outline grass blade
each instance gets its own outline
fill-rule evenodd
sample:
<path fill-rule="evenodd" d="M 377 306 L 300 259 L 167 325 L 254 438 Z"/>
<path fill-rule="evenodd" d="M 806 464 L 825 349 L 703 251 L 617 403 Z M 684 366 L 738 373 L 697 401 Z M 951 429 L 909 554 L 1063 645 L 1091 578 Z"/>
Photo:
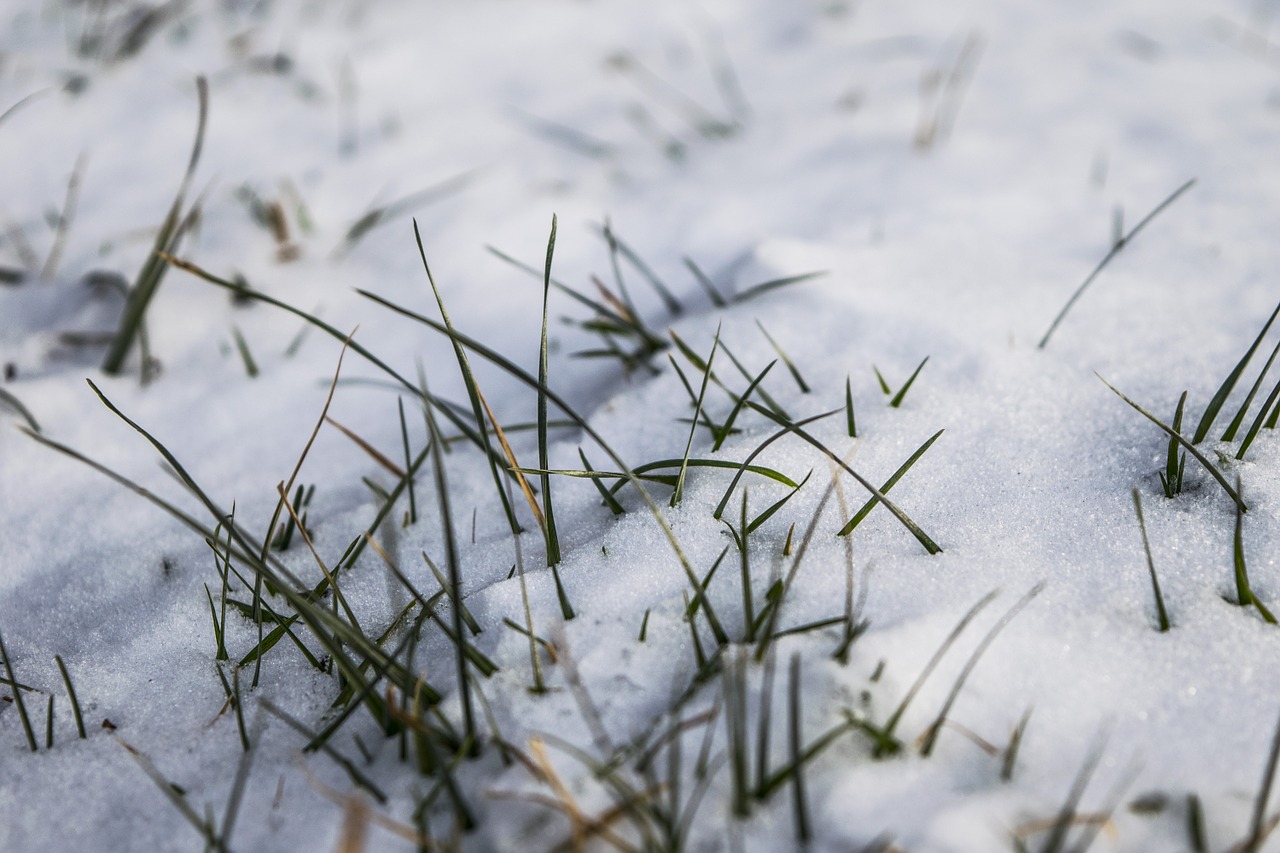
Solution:
<path fill-rule="evenodd" d="M 942 434 L 945 430 L 939 430 L 914 452 L 881 487 L 880 492 L 886 495 L 915 463 L 932 445 Z M 873 497 L 838 531 L 837 536 L 846 536 L 852 532 L 872 510 L 879 501 L 878 497 Z"/>
<path fill-rule="evenodd" d="M 141 328 L 146 311 L 163 278 L 168 266 L 166 255 L 173 253 L 182 234 L 182 208 L 201 154 L 208 116 L 208 85 L 204 77 L 197 77 L 197 90 L 199 101 L 199 115 L 196 135 L 188 165 L 177 195 L 157 236 L 152 252 L 144 263 L 131 289 L 117 330 L 101 368 L 107 375 L 117 375 L 122 371 L 124 363 Z"/>
<path fill-rule="evenodd" d="M 899 408 L 910 388 L 929 359 L 927 355 L 913 372 L 908 379 L 890 401 L 889 406 L 893 408 Z"/>
<path fill-rule="evenodd" d="M 1157 575 L 1155 570 L 1141 503 L 1139 490 L 1135 487 L 1132 492 L 1135 509 L 1137 515 L 1154 594 L 1157 611 L 1159 631 L 1166 632 L 1170 630 L 1170 625 Z"/>
<path fill-rule="evenodd" d="M 1109 383 L 1099 375 L 1099 379 L 1113 392 L 1137 411 L 1161 429 L 1180 444 L 1197 459 L 1209 474 L 1214 477 L 1241 511 L 1247 511 L 1248 508 L 1236 490 L 1232 488 L 1220 471 L 1196 448 L 1175 430 L 1152 415 Z"/>
<path fill-rule="evenodd" d="M 479 395 L 478 386 L 465 351 L 455 339 L 454 344 L 455 355 L 470 399 L 477 432 L 489 462 L 492 477 L 512 533 L 517 535 L 521 529 L 502 484 L 502 479 L 499 469 L 498 458 L 491 445 Z M 416 219 L 413 222 L 414 235 L 422 262 L 444 324 L 452 332 L 453 326 L 446 309 L 427 262 L 419 228 Z"/>
<path fill-rule="evenodd" d="M 79 738 L 85 739 L 86 735 L 81 708 L 66 666 L 60 655 L 55 655 L 55 660 L 63 679 L 72 708 Z"/>
<path fill-rule="evenodd" d="M 1136 235 L 1160 213 L 1195 184 L 1195 178 L 1184 183 L 1136 224 L 1128 233 L 1113 241 L 1112 247 L 1090 274 L 1086 278 L 1072 295 L 1056 317 L 1038 344 L 1038 349 L 1044 349 L 1053 333 L 1070 310 L 1093 281 L 1118 253 L 1123 250 Z"/>
<path fill-rule="evenodd" d="M 1043 589 L 1044 583 L 1036 584 L 1005 613 L 993 626 L 974 649 L 953 685 L 937 717 L 927 730 L 927 734 L 919 752 L 924 758 L 930 755 L 950 711 L 970 674 L 991 644 L 1004 629 Z"/>
<path fill-rule="evenodd" d="M 17 708 L 27 742 L 31 752 L 38 751 L 37 743 L 20 687 L 15 677 L 10 659 L 3 641 L 2 635 L 0 635 L 0 662 L 3 662 L 8 682 L 12 686 L 14 702 Z"/>
<path fill-rule="evenodd" d="M 1238 505 L 1236 515 L 1233 542 L 1233 558 L 1235 582 L 1237 591 L 1237 603 L 1241 606 L 1254 606 L 1265 621 L 1271 624 L 1277 624 L 1277 619 L 1252 592 L 1248 577 L 1243 544 L 1243 512 Z M 1238 476 L 1237 481 L 1237 492 L 1242 491 L 1241 482 Z"/>
<path fill-rule="evenodd" d="M 548 370 L 548 317 L 551 271 L 556 237 L 557 219 L 553 213 L 550 235 L 548 239 L 544 272 L 544 294 L 539 355 L 538 394 L 537 408 L 539 459 L 540 467 L 545 470 L 549 467 L 549 454 L 547 428 L 548 414 L 547 400 Z M 553 567 L 560 563 L 561 557 L 553 510 L 549 474 L 541 474 L 540 479 L 545 527 L 547 565 Z M 557 574 L 556 583 L 565 619 L 573 619 L 573 612 L 566 599 Z M 461 345 L 455 341 L 455 347 L 461 352 Z"/>
<path fill-rule="evenodd" d="M 698 418 L 702 413 L 703 404 L 720 338 L 720 330 L 718 326 L 709 356 L 706 362 L 706 367 L 697 399 L 684 454 L 679 467 L 679 471 L 669 505 L 674 508 L 678 505 L 682 497 L 684 484 L 689 464 L 689 457 L 697 427 Z"/>
<path fill-rule="evenodd" d="M 756 324 L 769 342 L 792 375 L 802 393 L 809 393 L 811 389 L 803 378 L 797 367 L 771 335 L 767 331 L 763 325 L 757 319 Z"/>
<path fill-rule="evenodd" d="M 1260 345 L 1270 327 L 1280 313 L 1280 302 L 1276 307 L 1245 354 L 1223 382 L 1206 408 L 1192 438 L 1192 444 L 1199 444 L 1207 435 L 1213 423 L 1251 358 Z"/>

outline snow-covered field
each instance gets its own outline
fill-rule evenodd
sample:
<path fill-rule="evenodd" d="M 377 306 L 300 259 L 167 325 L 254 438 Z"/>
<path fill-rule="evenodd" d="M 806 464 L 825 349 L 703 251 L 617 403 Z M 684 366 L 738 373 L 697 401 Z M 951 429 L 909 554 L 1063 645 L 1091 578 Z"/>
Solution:
<path fill-rule="evenodd" d="M 1265 850 L 1278 811 L 1268 796 L 1280 691 L 1280 442 L 1266 421 L 1276 375 L 1260 377 L 1280 330 L 1262 331 L 1280 295 L 1280 5 L 1270 0 L 1031 3 L 842 1 L 414 0 L 8 0 L 0 11 L 0 364 L 0 850 L 901 850 Z M 208 119 L 164 275 L 120 371 L 102 368 L 179 187 L 196 139 L 203 86 Z M 1169 437 L 1099 378 L 1170 426 L 1184 390 L 1182 492 L 1166 497 Z M 358 291 L 440 322 L 413 221 L 450 322 L 471 342 L 468 383 L 449 336 Z M 546 430 L 537 428 L 545 266 L 553 214 L 558 225 L 550 265 Z M 843 537 L 847 521 L 939 429 L 887 498 Z M 1202 439 L 1202 414 L 1256 339 L 1258 347 Z M 1136 488 L 1170 629 L 1163 632 L 1134 498 Z M 584 470 L 587 462 L 619 487 L 611 509 L 591 479 L 537 471 Z M 1042 347 L 1038 345 L 1073 292 L 1112 254 Z M 279 510 L 283 484 L 308 536 Z M 550 570 L 546 529 L 557 530 L 560 561 Z M 280 305 L 318 316 L 331 334 Z"/>

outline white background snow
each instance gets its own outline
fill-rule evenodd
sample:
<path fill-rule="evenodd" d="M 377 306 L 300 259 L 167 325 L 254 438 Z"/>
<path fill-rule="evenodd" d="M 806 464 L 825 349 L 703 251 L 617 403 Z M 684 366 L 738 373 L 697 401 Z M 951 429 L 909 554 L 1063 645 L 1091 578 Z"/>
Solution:
<path fill-rule="evenodd" d="M 449 341 L 356 294 L 359 287 L 437 317 L 409 222 L 416 217 L 435 279 L 456 327 L 537 372 L 542 282 L 493 257 L 490 245 L 540 269 L 553 212 L 560 223 L 552 275 L 597 299 L 592 275 L 613 286 L 605 219 L 684 303 L 673 317 L 631 264 L 621 270 L 647 324 L 708 354 L 716 331 L 753 376 L 776 356 L 758 320 L 804 374 L 806 394 L 779 363 L 763 386 L 796 419 L 843 406 L 849 376 L 859 428 L 849 439 L 842 411 L 810 430 L 877 485 L 934 431 L 947 430 L 890 495 L 944 550 L 932 557 L 881 506 L 850 540 L 867 631 L 838 663 L 839 626 L 779 641 L 773 765 L 786 763 L 786 664 L 803 659 L 804 736 L 811 741 L 852 710 L 882 723 L 965 612 L 990 590 L 1002 591 L 949 652 L 900 722 L 903 755 L 874 761 L 867 737 L 850 731 L 805 767 L 815 850 L 846 851 L 889 838 L 904 852 L 1041 849 L 1081 767 L 1100 755 L 1071 832 L 1097 850 L 1189 850 L 1187 795 L 1203 802 L 1209 850 L 1246 839 L 1280 706 L 1280 630 L 1232 603 L 1234 505 L 1191 457 L 1184 495 L 1161 494 L 1166 437 L 1105 387 L 1095 372 L 1167 422 L 1184 389 L 1192 425 L 1280 299 L 1280 30 L 1275 2 L 840 2 L 570 0 L 177 2 L 136 54 L 114 61 L 76 54 L 82 32 L 120 39 L 144 4 L 9 0 L 0 11 L 0 111 L 34 96 L 0 121 L 0 267 L 35 270 L 0 289 L 0 358 L 12 375 L 3 384 L 50 436 L 198 514 L 203 512 L 140 436 L 98 402 L 85 377 L 166 445 L 207 492 L 259 538 L 322 406 L 342 346 L 314 330 L 287 356 L 302 321 L 267 305 L 235 305 L 222 290 L 171 268 L 148 312 L 149 343 L 163 370 L 144 388 L 136 355 L 122 377 L 103 375 L 101 347 L 68 345 L 64 333 L 113 331 L 122 301 L 83 283 L 93 270 L 136 275 L 177 188 L 196 129 L 196 76 L 209 79 L 210 122 L 193 188 L 203 214 L 178 256 L 323 317 L 410 377 L 420 361 L 435 394 L 467 402 Z M 15 705 L 0 704 L 0 850 L 195 850 L 204 842 L 116 739 L 142 751 L 200 815 L 222 815 L 242 753 L 217 672 L 205 584 L 219 590 L 213 556 L 200 538 L 136 495 L 20 432 L 15 410 L 0 410 L 0 629 L 42 748 L 29 752 Z M 553 480 L 564 558 L 559 570 L 578 618 L 563 624 L 532 518 L 521 543 L 537 631 L 566 652 L 617 744 L 663 716 L 697 669 L 682 599 L 691 587 L 658 526 L 629 489 L 628 514 L 616 522 L 587 479 Z M 524 621 L 513 546 L 482 456 L 459 444 L 448 466 L 467 606 L 485 629 L 475 642 L 501 669 L 481 684 L 504 738 L 519 746 L 552 733 L 601 758 L 561 664 L 545 663 L 551 694 L 532 696 L 527 643 L 502 620 Z M 259 706 L 264 698 L 318 729 L 340 687 L 282 642 L 243 705 L 255 746 L 246 795 L 228 845 L 235 850 L 329 850 L 339 843 L 345 808 L 321 792 L 354 790 L 343 769 Z M 682 456 L 692 408 L 664 353 L 649 372 L 571 356 L 599 341 L 557 318 L 590 313 L 553 289 L 550 381 L 632 465 Z M 480 826 L 455 840 L 461 850 L 548 850 L 571 840 L 569 820 L 532 799 L 552 792 L 519 763 L 503 767 L 492 744 L 458 774 Z M 324 427 L 303 469 L 317 549 L 333 564 L 379 506 L 363 477 L 390 487 L 390 476 L 338 430 Z M 1258 599 L 1280 607 L 1280 440 L 1264 429 L 1243 460 L 1220 463 L 1244 484 L 1244 552 Z M 781 850 L 799 846 L 786 786 L 742 820 L 730 814 L 729 771 L 720 767 L 694 820 L 688 850 Z M 752 537 L 757 600 L 778 570 L 789 525 L 800 538 L 833 475 L 824 455 L 788 436 L 757 460 L 808 484 Z M 791 627 L 844 613 L 846 521 L 830 499 L 780 616 Z M 431 785 L 360 710 L 333 742 L 389 795 L 371 808 L 405 824 Z M 1018 598 L 1041 581 L 1045 588 L 990 646 L 962 690 L 949 718 L 999 749 L 1032 708 L 1011 781 L 1000 780 L 1001 761 L 951 726 L 927 759 L 914 748 L 981 637 Z M 652 489 L 700 575 L 731 541 L 711 515 L 730 474 L 693 468 L 678 509 Z M 330 415 L 394 459 L 402 452 L 395 392 L 351 380 L 339 384 Z M 436 589 L 418 554 L 443 554 L 432 481 L 418 477 L 419 521 L 378 537 L 423 590 Z M 367 550 L 343 589 L 375 636 L 409 599 Z M 1190 178 L 1197 182 L 1115 257 L 1040 351 L 1035 345 L 1075 288 L 1110 248 L 1117 208 L 1127 228 Z M 477 378 L 501 422 L 534 421 L 535 394 L 487 365 Z M 812 270 L 826 275 L 721 309 L 713 305 L 682 262 L 690 257 L 727 293 Z M 456 719 L 452 645 L 429 626 L 418 660 Z M 367 211 L 461 175 L 461 185 L 394 215 L 344 250 L 344 234 Z M 1173 630 L 1160 634 L 1130 490 L 1139 488 Z M 85 157 L 78 203 L 55 274 L 40 275 L 73 168 Z M 551 749 L 556 767 L 589 815 L 612 805 L 581 762 Z M 556 430 L 551 467 L 611 466 L 580 430 Z M 742 627 L 736 550 L 708 588 L 735 639 Z M 287 210 L 295 260 L 250 215 L 243 188 Z M 778 427 L 747 413 L 715 457 L 739 463 Z M 89 738 L 79 741 L 54 655 L 64 658 L 85 711 Z M 889 408 L 872 366 L 896 387 L 930 357 L 900 408 Z M 231 613 L 227 640 L 235 659 L 253 647 L 257 629 Z M 735 127 L 721 137 L 698 132 L 682 98 Z M 714 677 L 683 710 L 687 719 L 710 710 L 724 682 Z M 747 478 L 754 511 L 784 496 L 782 485 Z M 368 850 L 414 849 L 412 843 L 370 826 Z M 386 378 L 348 351 L 343 380 Z M 1267 340 L 1225 410 L 1229 418 L 1273 344 Z M 705 727 L 684 736 L 686 792 Z M 296 541 L 286 561 L 314 581 L 319 570 Z M 592 139 L 590 152 L 546 131 L 548 121 Z M 537 464 L 532 433 L 512 433 L 522 463 Z M 232 330 L 242 333 L 261 372 L 248 378 Z M 415 450 L 427 442 L 420 411 L 406 398 Z M 43 748 L 47 695 L 55 694 L 55 745 Z M 451 818 L 441 809 L 430 824 L 447 850 Z M 849 515 L 866 493 L 841 474 Z M 712 386 L 709 413 L 723 419 L 732 403 Z M 762 670 L 749 666 L 753 733 Z M 712 756 L 728 749 L 723 718 L 715 720 Z M 1165 797 L 1155 813 L 1129 807 L 1154 792 Z M 712 455 L 700 429 L 693 456 Z"/>

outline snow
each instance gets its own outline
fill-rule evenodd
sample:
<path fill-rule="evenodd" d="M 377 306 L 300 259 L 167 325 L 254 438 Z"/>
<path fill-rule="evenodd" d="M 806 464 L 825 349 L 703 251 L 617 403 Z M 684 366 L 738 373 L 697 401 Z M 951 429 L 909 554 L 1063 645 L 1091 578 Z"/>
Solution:
<path fill-rule="evenodd" d="M 358 295 L 357 287 L 437 318 L 411 228 L 415 217 L 434 279 L 457 328 L 537 374 L 542 283 L 492 256 L 488 245 L 540 268 L 554 212 L 559 221 L 552 276 L 596 299 L 592 275 L 614 287 L 604 222 L 670 286 L 685 309 L 675 317 L 625 259 L 621 269 L 644 323 L 708 356 L 716 334 L 753 377 L 777 356 L 759 322 L 803 373 L 808 393 L 777 363 L 761 386 L 794 419 L 838 409 L 808 431 L 877 486 L 935 431 L 946 430 L 889 495 L 943 548 L 932 556 L 881 506 L 846 540 L 835 536 L 866 492 L 834 467 L 814 446 L 786 435 L 753 461 L 808 483 L 750 538 L 755 604 L 795 567 L 779 628 L 843 616 L 849 563 L 867 628 L 838 662 L 839 624 L 777 640 L 770 766 L 787 764 L 789 664 L 798 655 L 806 744 L 855 715 L 883 725 L 966 611 L 998 589 L 924 683 L 897 725 L 903 753 L 876 760 L 868 735 L 847 730 L 804 768 L 813 851 L 861 849 L 884 839 L 911 853 L 1053 848 L 1051 828 L 1081 770 L 1097 758 L 1068 839 L 1097 851 L 1189 849 L 1188 794 L 1203 803 L 1208 850 L 1247 839 L 1280 707 L 1280 634 L 1253 609 L 1232 606 L 1234 503 L 1191 457 L 1183 495 L 1161 493 L 1167 437 L 1105 387 L 1099 375 L 1166 422 L 1186 389 L 1188 433 L 1277 302 L 1280 55 L 1270 2 L 749 2 L 294 0 L 176 3 L 137 53 L 111 61 L 73 49 L 81 32 L 105 32 L 108 51 L 143 5 L 13 0 L 0 11 L 0 111 L 33 96 L 0 120 L 0 267 L 29 274 L 0 288 L 0 388 L 27 408 L 47 438 L 83 453 L 213 526 L 215 522 L 142 437 L 100 403 L 84 379 L 165 444 L 207 494 L 259 540 L 324 404 L 342 345 L 313 328 L 290 356 L 301 320 L 266 304 L 241 305 L 184 270 L 170 269 L 146 316 L 160 375 L 144 386 L 136 353 L 123 376 L 104 375 L 101 346 L 68 344 L 65 333 L 112 334 L 124 301 L 100 273 L 134 278 L 179 184 L 197 122 L 196 75 L 209 79 L 210 121 L 191 195 L 202 198 L 200 221 L 177 255 L 325 319 L 409 378 L 421 363 L 432 392 L 470 408 L 449 340 Z M 200 817 L 222 823 L 243 754 L 235 715 L 226 707 L 205 587 L 221 589 L 215 559 L 199 535 L 105 476 L 9 427 L 26 421 L 0 397 L 0 628 L 41 749 L 30 752 L 15 704 L 0 704 L 0 850 L 193 849 L 205 842 L 119 742 L 143 754 Z M 537 761 L 539 746 L 583 814 L 604 815 L 617 803 L 562 740 L 598 761 L 633 739 L 661 730 L 698 669 L 684 600 L 693 590 L 667 538 L 631 485 L 616 519 L 587 479 L 552 479 L 563 558 L 558 571 L 577 617 L 564 622 L 536 523 L 516 492 L 524 532 L 516 552 L 484 458 L 463 442 L 446 459 L 466 607 L 484 629 L 474 643 L 500 670 L 477 681 L 504 739 Z M 331 741 L 387 798 L 358 800 L 345 770 L 266 709 L 273 706 L 318 731 L 342 687 L 284 641 L 265 656 L 257 688 L 240 672 L 252 761 L 227 848 L 245 850 L 341 849 L 366 808 L 406 826 L 435 783 L 360 709 Z M 630 465 L 682 456 L 692 408 L 664 352 L 646 369 L 572 356 L 600 340 L 559 318 L 588 319 L 588 310 L 552 289 L 550 383 Z M 798 849 L 790 783 L 734 817 L 726 722 L 719 708 L 728 677 L 713 676 L 681 706 L 681 801 L 695 792 L 694 766 L 710 729 L 711 774 L 686 850 Z M 479 825 L 455 838 L 461 850 L 572 849 L 573 830 L 552 783 L 519 761 L 506 766 L 485 722 L 482 756 L 460 761 L 456 780 Z M 394 477 L 336 428 L 321 428 L 297 482 L 317 487 L 307 515 L 317 551 L 331 567 L 371 521 Z M 699 577 L 729 548 L 706 593 L 733 641 L 721 653 L 729 673 L 747 656 L 738 553 L 714 511 L 731 473 L 692 467 L 678 508 L 660 484 L 650 490 Z M 1265 429 L 1239 463 L 1236 442 L 1199 445 L 1244 492 L 1243 542 L 1254 593 L 1280 607 L 1280 443 Z M 348 350 L 329 416 L 403 465 L 396 397 L 376 367 Z M 430 464 L 416 478 L 417 521 L 404 526 L 404 496 L 374 537 L 425 595 L 438 589 L 420 554 L 447 565 Z M 365 631 L 376 638 L 411 599 L 369 548 L 341 584 Z M 461 720 L 452 643 L 428 622 L 415 660 L 455 726 Z M 1116 209 L 1127 230 L 1190 178 L 1197 182 L 1123 248 L 1039 350 L 1054 315 L 1109 249 Z M 535 421 L 536 394 L 473 354 L 478 382 L 502 424 Z M 971 670 L 930 757 L 916 749 L 970 656 L 1005 612 L 1043 582 Z M 720 450 L 699 429 L 692 455 L 741 462 L 780 427 L 747 411 Z M 554 430 L 550 468 L 617 467 L 580 429 Z M 718 309 L 684 266 L 689 257 L 728 295 L 780 276 L 825 275 Z M 79 199 L 57 270 L 41 276 L 75 162 L 85 156 Z M 1137 488 L 1173 629 L 1160 634 L 1131 491 Z M 534 695 L 524 614 L 520 559 L 536 630 L 560 655 L 541 659 L 550 692 Z M 435 185 L 448 187 L 344 245 L 348 229 L 369 211 Z M 295 259 L 251 216 L 245 189 L 285 209 Z M 257 626 L 231 611 L 225 629 L 233 661 L 257 643 Z M 765 666 L 745 662 L 752 761 Z M 310 586 L 324 577 L 303 542 L 277 555 Z M 752 516 L 790 491 L 781 484 L 746 476 Z M 1274 345 L 1273 329 L 1224 410 L 1216 438 Z M 89 737 L 79 740 L 55 655 L 67 663 Z M 887 406 L 872 366 L 896 389 L 929 356 L 900 408 Z M 453 844 L 452 814 L 442 796 L 429 813 L 436 842 Z M 368 850 L 414 849 L 413 843 L 369 823 Z M 684 98 L 737 130 L 699 134 Z M 428 443 L 420 408 L 403 393 L 414 452 Z M 999 753 L 1031 712 L 1010 781 Z M 720 349 L 713 367 L 736 394 L 748 385 Z M 533 432 L 510 433 L 522 465 L 538 465 Z M 793 523 L 796 547 L 824 505 L 800 564 L 782 551 Z M 583 133 L 599 150 L 551 137 L 546 121 Z M 723 420 L 734 403 L 712 385 L 707 415 Z M 243 334 L 261 373 L 247 377 L 232 330 Z M 845 378 L 855 399 L 858 439 L 845 431 Z M 627 816 L 608 825 L 622 843 L 641 842 Z M 705 654 L 716 644 L 702 614 L 694 619 Z M 54 696 L 54 746 L 43 738 L 48 696 Z M 703 374 L 671 349 L 696 392 Z"/>

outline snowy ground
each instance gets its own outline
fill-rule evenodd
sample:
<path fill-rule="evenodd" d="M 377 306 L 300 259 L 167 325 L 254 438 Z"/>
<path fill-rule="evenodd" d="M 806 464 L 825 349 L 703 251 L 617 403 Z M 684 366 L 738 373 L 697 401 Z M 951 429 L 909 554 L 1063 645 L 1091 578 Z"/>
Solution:
<path fill-rule="evenodd" d="M 1184 389 L 1186 437 L 1280 300 L 1280 41 L 1276 2 L 778 2 L 177 0 L 168 4 L 11 0 L 0 16 L 0 320 L 0 630 L 13 674 L 0 670 L 0 849 L 235 850 L 588 849 L 993 851 L 1274 849 L 1264 779 L 1280 706 L 1280 631 L 1261 615 L 1280 606 L 1280 440 L 1264 428 L 1238 462 L 1241 438 L 1274 385 L 1264 378 L 1235 441 L 1217 442 L 1275 345 L 1268 334 L 1200 450 L 1249 507 L 1239 528 L 1232 497 L 1188 454 L 1183 494 L 1162 493 L 1168 437 L 1099 381 L 1099 375 L 1168 424 Z M 236 673 L 259 628 L 232 606 L 222 617 L 220 562 L 199 534 L 126 488 L 14 427 L 25 425 L 152 491 L 211 529 L 218 523 L 143 438 L 97 399 L 84 377 L 171 452 L 203 491 L 258 544 L 323 407 L 343 345 L 293 315 L 170 268 L 146 314 L 147 343 L 160 369 L 144 386 L 137 347 L 119 376 L 100 369 L 125 301 L 102 272 L 134 281 L 179 186 L 197 124 L 197 76 L 209 83 L 209 126 L 187 203 L 200 209 L 176 256 L 322 318 L 392 367 L 475 420 L 449 339 L 356 293 L 357 287 L 438 319 L 412 231 L 412 216 L 453 324 L 537 376 L 547 233 L 558 216 L 552 277 L 598 303 L 621 298 L 603 222 L 658 276 L 681 306 L 675 314 L 628 256 L 616 262 L 639 319 L 665 349 L 634 365 L 572 355 L 602 346 L 585 305 L 552 288 L 548 383 L 631 467 L 684 456 L 693 406 L 669 354 L 698 395 L 704 371 L 673 346 L 668 328 L 704 360 L 717 347 L 702 414 L 719 425 L 763 368 L 784 350 L 804 383 L 778 362 L 750 398 L 795 420 L 834 410 L 807 432 L 877 487 L 933 433 L 946 429 L 889 495 L 942 549 L 933 556 L 881 505 L 847 537 L 835 536 L 868 494 L 812 444 L 787 433 L 752 461 L 805 484 L 748 538 L 754 614 L 794 568 L 772 630 L 832 623 L 775 638 L 769 665 L 753 661 L 738 547 L 714 511 L 734 472 L 693 466 L 674 509 L 669 485 L 647 485 L 699 580 L 726 554 L 705 590 L 724 634 L 684 602 L 697 591 L 662 528 L 631 485 L 615 518 L 589 479 L 552 478 L 564 593 L 577 615 L 565 621 L 537 521 L 513 485 L 523 535 L 514 543 L 485 457 L 464 440 L 443 456 L 465 606 L 482 630 L 469 641 L 499 669 L 469 668 L 480 755 L 421 770 L 419 727 L 463 731 L 448 595 L 409 646 L 402 624 L 385 641 L 404 666 L 394 700 L 420 674 L 442 700 L 382 723 L 362 704 L 318 753 L 279 714 L 318 732 L 350 701 L 336 666 L 317 671 L 288 639 Z M 370 525 L 399 478 L 337 428 L 321 427 L 296 482 L 315 486 L 306 523 L 326 568 Z M 419 397 L 349 350 L 328 416 L 403 467 L 400 397 L 412 456 L 429 446 Z M 414 476 L 415 519 L 403 491 L 373 538 L 417 591 L 441 590 L 421 556 L 448 567 L 432 454 Z M 376 642 L 413 596 L 369 547 L 338 580 L 362 633 Z M 473 353 L 477 383 L 502 425 L 536 421 L 537 394 Z M 690 455 L 740 464 L 780 428 L 748 407 L 720 448 L 700 426 Z M 549 467 L 619 470 L 584 429 L 552 425 Z M 1036 343 L 1114 241 L 1191 178 L 1196 181 L 1108 263 L 1041 350 Z M 876 738 L 966 612 L 993 591 L 896 721 L 897 755 L 876 755 Z M 753 518 L 792 489 L 747 473 L 723 514 L 737 528 L 744 484 Z M 1172 630 L 1161 633 L 1131 490 L 1138 488 Z M 275 557 L 311 589 L 325 576 L 297 534 Z M 532 630 L 556 649 L 537 653 L 548 692 L 535 694 L 529 640 L 503 621 Z M 1259 608 L 1236 606 L 1236 529 Z M 536 431 L 509 431 L 516 457 L 538 468 Z M 68 668 L 88 731 L 81 741 L 55 654 Z M 826 274 L 738 301 L 757 283 L 820 270 Z M 965 678 L 927 757 L 925 740 L 959 678 Z M 875 370 L 895 393 L 928 356 L 900 406 L 890 407 Z M 964 673 L 1007 612 L 1044 584 Z M 790 775 L 794 732 L 816 751 Z M 705 270 L 721 299 L 701 288 L 684 259 Z M 495 257 L 489 245 L 537 269 L 535 277 Z M 347 239 L 366 213 L 382 209 L 377 226 Z M 323 646 L 299 621 L 296 634 L 319 658 Z M 249 603 L 254 593 L 232 577 L 228 596 Z M 773 789 L 757 792 L 760 749 Z M 215 661 L 220 620 L 230 661 Z M 846 378 L 858 429 L 848 434 Z"/>

